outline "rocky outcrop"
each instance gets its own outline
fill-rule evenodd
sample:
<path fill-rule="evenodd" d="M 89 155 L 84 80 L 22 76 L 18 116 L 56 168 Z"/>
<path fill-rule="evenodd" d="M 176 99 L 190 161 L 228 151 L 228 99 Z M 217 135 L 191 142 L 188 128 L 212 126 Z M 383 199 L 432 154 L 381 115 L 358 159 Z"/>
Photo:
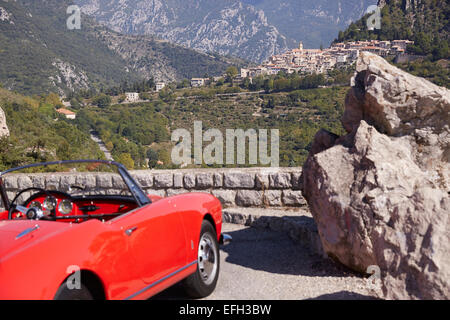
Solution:
<path fill-rule="evenodd" d="M 360 18 L 369 6 L 375 4 L 375 0 L 228 0 L 100 0 L 75 0 L 81 7 L 83 12 L 94 17 L 102 23 L 122 33 L 137 34 L 150 34 L 192 48 L 208 52 L 216 52 L 241 57 L 248 60 L 259 61 L 275 53 L 279 53 L 298 46 L 299 41 L 303 42 L 306 48 L 319 48 L 321 44 L 331 43 L 336 35 L 336 30 L 346 29 L 351 22 Z"/>
<path fill-rule="evenodd" d="M 93 16 L 101 23 L 118 32 L 129 34 L 154 35 L 165 40 L 205 52 L 216 52 L 223 55 L 232 55 L 242 57 L 254 61 L 261 61 L 273 54 L 282 52 L 288 49 L 287 40 L 275 27 L 268 22 L 263 11 L 257 9 L 253 6 L 237 1 L 203 0 L 168 1 L 156 0 L 147 1 L 139 0 L 120 1 L 88 0 L 76 0 L 83 12 Z"/>
<path fill-rule="evenodd" d="M 45 92 L 55 92 L 63 96 L 74 90 L 93 88 L 100 84 L 110 87 L 119 85 L 125 81 L 132 83 L 141 79 L 153 77 L 156 81 L 173 82 L 209 74 L 210 76 L 223 74 L 230 65 L 238 65 L 243 62 L 239 59 L 203 53 L 148 36 L 122 35 L 100 25 L 85 15 L 81 16 L 81 32 L 66 29 L 66 21 L 74 16 L 66 14 L 66 9 L 75 2 L 68 0 L 46 0 L 35 6 L 30 5 L 31 1 L 11 1 L 0 1 L 0 24 L 2 42 L 9 45 L 1 45 L 0 66 L 9 66 L 0 72 L 0 80 L 5 88 L 27 94 L 41 94 Z M 60 23 L 55 24 L 52 17 L 62 17 Z M 61 30 L 69 31 L 60 36 Z M 13 24 L 15 20 L 25 22 Z"/>
<path fill-rule="evenodd" d="M 0 138 L 4 136 L 9 136 L 9 130 L 7 125 L 6 120 L 5 114 L 2 108 L 0 108 Z"/>
<path fill-rule="evenodd" d="M 89 87 L 90 81 L 86 73 L 75 66 L 69 63 L 56 58 L 52 63 L 52 65 L 57 71 L 55 75 L 48 78 L 53 82 L 54 87 L 61 88 L 62 84 L 63 84 L 71 91 L 82 88 L 83 89 L 88 89 Z M 65 95 L 63 90 L 59 90 L 61 95 Z"/>
<path fill-rule="evenodd" d="M 349 134 L 340 137 L 322 130 L 316 135 L 311 151 L 303 169 L 302 179 L 302 190 L 317 224 L 323 246 L 328 255 L 351 268 L 363 272 L 370 266 L 379 266 L 381 273 L 383 297 L 390 299 L 450 299 L 450 163 L 450 91 L 395 68 L 378 56 L 363 52 L 357 63 L 357 73 L 353 80 L 354 84 L 348 94 L 342 123 Z"/>
<path fill-rule="evenodd" d="M 11 15 L 7 10 L 2 7 L 0 7 L 0 21 L 3 22 L 8 22 L 12 24 L 14 24 L 14 23 L 11 19 Z"/>

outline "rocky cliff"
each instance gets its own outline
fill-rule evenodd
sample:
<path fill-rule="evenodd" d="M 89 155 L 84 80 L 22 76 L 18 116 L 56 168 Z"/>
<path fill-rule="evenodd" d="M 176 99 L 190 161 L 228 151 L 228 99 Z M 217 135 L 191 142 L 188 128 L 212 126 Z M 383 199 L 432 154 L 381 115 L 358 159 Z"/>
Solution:
<path fill-rule="evenodd" d="M 246 58 L 250 60 L 260 61 L 270 55 L 287 49 L 286 38 L 278 32 L 277 28 L 268 23 L 263 11 L 237 1 L 206 0 L 196 1 L 186 1 L 172 0 L 168 1 L 154 0 L 150 1 L 134 0 L 124 1 L 80 0 L 76 2 L 82 5 L 82 11 L 93 16 L 100 22 L 117 31 L 125 33 L 155 35 L 169 41 L 206 52 L 217 52 L 221 54 L 231 54 Z"/>
<path fill-rule="evenodd" d="M 0 138 L 4 136 L 9 136 L 9 130 L 7 125 L 6 120 L 5 114 L 2 108 L 0 108 Z"/>
<path fill-rule="evenodd" d="M 229 54 L 258 62 L 273 54 L 283 52 L 289 47 L 298 47 L 298 41 L 303 41 L 307 47 L 327 46 L 336 35 L 338 30 L 346 27 L 350 22 L 360 18 L 370 4 L 376 4 L 376 0 L 348 0 L 344 1 L 328 0 L 318 0 L 313 2 L 306 0 L 185 0 L 153 0 L 149 1 L 139 0 L 77 0 L 85 13 L 93 16 L 100 22 L 117 31 L 132 34 L 150 34 L 192 48 L 207 52 L 216 52 L 227 55 Z"/>
<path fill-rule="evenodd" d="M 316 136 L 302 175 L 303 191 L 318 227 L 324 249 L 331 257 L 356 270 L 363 272 L 380 268 L 383 296 L 392 299 L 446 299 L 450 298 L 450 117 L 450 91 L 395 68 L 380 57 L 367 53 L 362 53 L 357 63 L 357 73 L 352 87 L 348 94 L 342 123 L 348 133 L 343 138 L 322 130 Z"/>
<path fill-rule="evenodd" d="M 57 92 L 62 95 L 66 92 L 81 89 L 107 87 L 120 84 L 125 81 L 132 82 L 152 76 L 159 81 L 180 81 L 185 78 L 200 77 L 206 73 L 210 75 L 222 75 L 230 65 L 239 65 L 243 61 L 210 55 L 147 36 L 122 35 L 98 24 L 91 18 L 81 14 L 81 30 L 68 30 L 67 25 L 68 15 L 65 10 L 72 2 L 68 0 L 48 0 L 44 1 L 26 0 L 8 1 L 0 0 L 0 81 L 5 88 L 28 94 L 41 94 L 45 92 Z"/>

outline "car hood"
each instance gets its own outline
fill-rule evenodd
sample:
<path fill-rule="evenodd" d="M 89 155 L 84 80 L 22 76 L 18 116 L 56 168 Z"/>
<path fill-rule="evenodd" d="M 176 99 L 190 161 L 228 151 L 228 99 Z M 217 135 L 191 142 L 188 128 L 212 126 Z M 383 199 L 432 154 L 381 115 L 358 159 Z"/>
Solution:
<path fill-rule="evenodd" d="M 20 250 L 44 238 L 46 238 L 70 228 L 70 224 L 66 223 L 47 221 L 25 220 L 5 220 L 0 222 L 0 260 L 4 259 L 10 254 L 18 250 Z"/>

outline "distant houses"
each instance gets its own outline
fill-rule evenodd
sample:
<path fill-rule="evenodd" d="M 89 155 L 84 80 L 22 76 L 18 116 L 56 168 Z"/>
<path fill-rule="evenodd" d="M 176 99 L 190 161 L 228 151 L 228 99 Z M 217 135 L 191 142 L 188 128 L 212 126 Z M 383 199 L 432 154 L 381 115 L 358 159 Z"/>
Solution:
<path fill-rule="evenodd" d="M 356 61 L 360 51 L 365 51 L 373 53 L 383 57 L 390 56 L 394 56 L 404 54 L 408 46 L 414 43 L 413 41 L 405 40 L 382 41 L 377 40 L 359 41 L 341 43 L 334 43 L 330 48 L 324 49 L 305 49 L 300 41 L 299 47 L 280 54 L 269 57 L 269 59 L 259 66 L 251 68 L 242 68 L 240 76 L 242 78 L 250 77 L 250 79 L 261 75 L 274 75 L 281 71 L 288 74 L 295 72 L 308 73 L 323 73 L 337 67 L 344 67 L 350 65 Z"/>
<path fill-rule="evenodd" d="M 163 82 L 156 82 L 156 91 L 158 92 L 164 88 L 165 87 L 165 83 Z"/>
<path fill-rule="evenodd" d="M 135 92 L 126 92 L 125 94 L 126 100 L 125 98 L 125 102 L 135 102 L 139 101 L 139 93 Z"/>
<path fill-rule="evenodd" d="M 191 87 L 199 87 L 204 86 L 208 84 L 209 84 L 210 80 L 209 78 L 192 78 L 191 81 Z"/>
<path fill-rule="evenodd" d="M 60 108 L 60 109 L 55 110 L 60 114 L 64 115 L 67 119 L 71 119 L 72 120 L 76 119 L 76 113 L 73 112 L 69 110 L 64 108 Z"/>

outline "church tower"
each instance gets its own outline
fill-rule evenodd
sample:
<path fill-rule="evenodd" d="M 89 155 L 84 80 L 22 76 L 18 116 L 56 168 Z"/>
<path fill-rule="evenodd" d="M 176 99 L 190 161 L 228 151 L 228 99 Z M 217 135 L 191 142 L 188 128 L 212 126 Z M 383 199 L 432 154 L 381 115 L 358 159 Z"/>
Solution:
<path fill-rule="evenodd" d="M 303 51 L 303 43 L 301 40 L 299 43 L 299 50 Z"/>

